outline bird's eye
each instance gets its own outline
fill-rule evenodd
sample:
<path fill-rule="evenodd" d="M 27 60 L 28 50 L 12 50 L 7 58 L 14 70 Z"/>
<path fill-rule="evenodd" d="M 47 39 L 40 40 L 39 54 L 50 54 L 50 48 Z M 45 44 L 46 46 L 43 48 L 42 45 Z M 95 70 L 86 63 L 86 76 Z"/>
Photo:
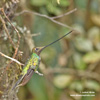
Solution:
<path fill-rule="evenodd" d="M 36 52 L 38 49 L 39 48 L 35 48 Z"/>

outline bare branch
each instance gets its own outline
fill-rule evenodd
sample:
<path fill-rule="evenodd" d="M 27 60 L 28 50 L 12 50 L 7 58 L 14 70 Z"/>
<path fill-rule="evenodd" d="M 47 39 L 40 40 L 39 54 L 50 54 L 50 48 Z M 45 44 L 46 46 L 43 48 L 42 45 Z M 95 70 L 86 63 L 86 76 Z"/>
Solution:
<path fill-rule="evenodd" d="M 16 32 L 18 36 L 18 42 L 17 42 L 17 47 L 16 48 L 9 34 L 8 30 L 7 29 L 5 24 L 5 21 L 2 19 L 3 20 L 2 23 L 4 23 L 4 28 L 5 28 L 6 32 L 8 34 L 8 36 L 12 44 L 13 44 L 15 51 L 15 52 L 13 56 L 13 58 L 15 58 L 17 54 L 18 51 L 19 45 L 20 44 L 20 39 L 21 37 L 17 29 L 16 29 L 15 26 L 11 23 L 10 19 L 7 16 L 5 13 L 3 8 L 0 8 L 0 10 L 8 21 L 12 26 Z M 9 67 L 10 64 L 12 63 L 12 61 L 10 61 L 7 67 Z M 2 18 L 2 17 L 1 17 Z"/>
<path fill-rule="evenodd" d="M 6 55 L 1 52 L 0 51 L 0 55 L 13 61 L 19 64 L 20 65 L 25 65 L 23 64 L 17 60 Z"/>
<path fill-rule="evenodd" d="M 38 36 L 42 33 L 33 33 L 35 34 L 31 34 L 31 37 Z"/>
<path fill-rule="evenodd" d="M 49 68 L 44 70 L 44 74 L 55 73 L 65 73 L 66 75 L 66 73 L 78 76 L 83 77 L 92 78 L 98 80 L 96 81 L 100 81 L 100 75 L 97 73 L 90 71 L 85 71 L 77 70 L 70 68 Z"/>
<path fill-rule="evenodd" d="M 50 18 L 55 19 L 60 18 L 64 16 L 66 16 L 76 11 L 78 9 L 76 8 L 68 12 L 58 16 L 52 17 Z"/>
<path fill-rule="evenodd" d="M 6 33 L 10 41 L 14 48 L 15 50 L 15 45 L 10 36 L 9 32 L 7 28 L 4 20 L 1 16 L 0 14 L 0 19 L 2 23 Z"/>
<path fill-rule="evenodd" d="M 19 39 L 17 45 L 17 49 L 19 46 L 19 44 L 21 36 L 20 35 L 18 31 L 15 27 L 11 22 L 5 13 L 3 8 L 0 9 L 8 21 L 12 26 L 16 32 L 18 36 Z"/>
<path fill-rule="evenodd" d="M 11 22 L 5 13 L 3 8 L 0 9 L 8 21 L 12 26 L 18 35 L 19 39 L 21 37 L 18 31 Z"/>
<path fill-rule="evenodd" d="M 24 13 L 32 13 L 38 16 L 46 18 L 59 25 L 66 27 L 70 29 L 74 29 L 73 28 L 67 25 L 62 23 L 55 20 L 54 19 L 60 18 L 67 15 L 72 13 L 77 10 L 76 8 L 62 15 L 53 17 L 50 17 L 46 15 L 35 12 L 26 10 L 24 10 L 20 12 L 15 14 L 15 16 L 18 16 Z"/>
<path fill-rule="evenodd" d="M 73 30 L 75 30 L 73 28 L 67 25 L 57 21 L 53 19 L 51 19 L 51 21 L 57 24 L 70 29 Z"/>

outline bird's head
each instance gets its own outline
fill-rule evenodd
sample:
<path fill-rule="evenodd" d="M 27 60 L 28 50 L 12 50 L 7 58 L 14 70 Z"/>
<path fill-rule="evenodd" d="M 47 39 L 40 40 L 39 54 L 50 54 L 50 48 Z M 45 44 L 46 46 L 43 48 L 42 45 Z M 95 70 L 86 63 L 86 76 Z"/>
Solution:
<path fill-rule="evenodd" d="M 34 47 L 32 50 L 32 52 L 38 54 L 36 55 L 40 55 L 40 54 L 44 47 Z"/>

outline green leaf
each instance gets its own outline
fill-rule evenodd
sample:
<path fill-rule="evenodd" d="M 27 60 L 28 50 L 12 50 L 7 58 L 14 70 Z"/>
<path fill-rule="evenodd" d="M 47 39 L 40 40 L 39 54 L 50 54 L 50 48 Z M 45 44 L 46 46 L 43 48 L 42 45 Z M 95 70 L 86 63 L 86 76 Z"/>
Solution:
<path fill-rule="evenodd" d="M 45 5 L 47 2 L 47 0 L 32 0 L 30 1 L 32 5 L 39 6 Z"/>
<path fill-rule="evenodd" d="M 72 81 L 73 77 L 69 75 L 58 75 L 54 77 L 53 82 L 55 86 L 61 89 L 67 87 L 71 81 Z"/>
<path fill-rule="evenodd" d="M 81 51 L 84 52 L 92 51 L 93 50 L 93 46 L 91 41 L 82 37 L 76 37 L 75 44 L 76 48 Z"/>
<path fill-rule="evenodd" d="M 69 5 L 69 1 L 67 0 L 60 0 L 60 5 L 64 7 L 68 6 Z"/>
<path fill-rule="evenodd" d="M 85 81 L 85 83 L 84 83 L 86 88 L 91 89 L 96 91 L 100 91 L 100 85 L 97 81 L 93 80 L 87 80 L 89 81 Z"/>
<path fill-rule="evenodd" d="M 75 81 L 71 83 L 70 88 L 70 89 L 74 90 L 79 91 L 79 92 L 83 90 L 84 86 L 83 88 L 83 85 L 81 81 Z"/>
<path fill-rule="evenodd" d="M 98 50 L 97 52 L 95 51 L 91 52 L 90 52 L 83 56 L 83 60 L 87 63 L 94 63 L 99 61 L 100 59 L 100 52 Z"/>
<path fill-rule="evenodd" d="M 87 67 L 85 62 L 83 60 L 81 54 L 77 53 L 76 52 L 73 56 L 74 62 L 76 68 L 82 70 L 86 68 Z"/>
<path fill-rule="evenodd" d="M 99 27 L 91 27 L 93 28 L 89 29 L 88 33 L 88 37 L 92 42 L 96 49 L 100 50 L 100 31 Z M 94 19 L 94 18 L 93 17 L 93 19 Z"/>
<path fill-rule="evenodd" d="M 49 3 L 46 7 L 49 12 L 53 14 L 57 15 L 61 14 L 62 10 L 61 12 L 61 8 L 58 7 L 53 5 L 52 3 Z"/>

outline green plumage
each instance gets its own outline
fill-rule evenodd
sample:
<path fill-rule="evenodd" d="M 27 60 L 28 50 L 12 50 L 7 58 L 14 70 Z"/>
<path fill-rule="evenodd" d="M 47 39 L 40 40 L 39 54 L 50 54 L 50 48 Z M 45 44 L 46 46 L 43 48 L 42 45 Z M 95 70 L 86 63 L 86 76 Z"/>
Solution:
<path fill-rule="evenodd" d="M 34 71 L 36 71 L 39 65 L 39 62 L 40 62 L 40 57 L 36 53 L 32 53 L 32 54 L 29 60 L 26 63 L 18 80 L 12 89 L 12 90 L 16 88 L 16 86 L 21 86 L 21 85 L 25 85 L 29 80 L 32 77 Z M 22 84 L 20 84 L 21 82 Z M 20 84 L 20 85 L 19 84 Z"/>
<path fill-rule="evenodd" d="M 40 57 L 35 53 L 33 53 L 30 58 L 25 65 L 25 67 L 23 69 L 22 74 L 26 74 L 29 68 L 31 68 L 35 70 L 36 70 L 39 64 L 39 61 Z"/>

